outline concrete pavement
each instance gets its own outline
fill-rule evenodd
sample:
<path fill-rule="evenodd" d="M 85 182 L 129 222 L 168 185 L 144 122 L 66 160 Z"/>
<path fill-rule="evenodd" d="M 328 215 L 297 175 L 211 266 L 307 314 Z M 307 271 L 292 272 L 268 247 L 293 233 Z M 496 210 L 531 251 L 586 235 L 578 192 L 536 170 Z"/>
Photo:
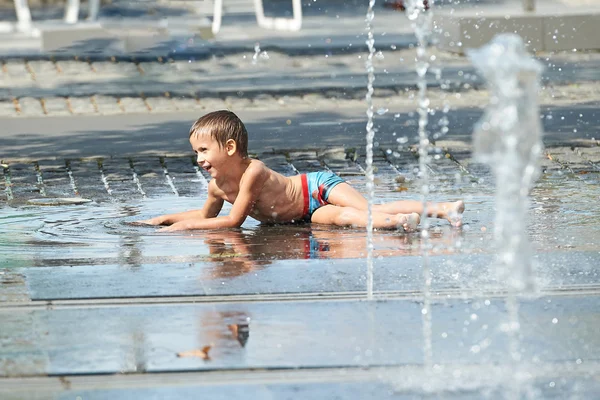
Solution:
<path fill-rule="evenodd" d="M 433 220 L 429 238 L 430 296 L 425 295 L 422 235 L 383 231 L 374 233 L 375 301 L 365 301 L 367 239 L 363 229 L 339 229 L 310 225 L 268 227 L 249 218 L 240 229 L 166 235 L 130 223 L 164 213 L 200 208 L 209 178 L 195 165 L 187 141 L 188 126 L 202 113 L 221 108 L 233 108 L 248 125 L 251 154 L 284 175 L 329 169 L 366 193 L 364 71 L 364 49 L 355 53 L 297 54 L 267 51 L 269 58 L 249 48 L 195 61 L 78 60 L 9 58 L 3 61 L 3 79 L 15 79 L 4 86 L 0 138 L 0 398 L 12 399 L 228 398 L 356 399 L 429 398 L 595 398 L 600 391 L 596 377 L 600 368 L 597 333 L 600 278 L 597 271 L 600 234 L 598 202 L 600 165 L 597 58 L 595 54 L 544 55 L 548 70 L 541 98 L 546 150 L 540 160 L 542 174 L 531 194 L 529 233 L 535 250 L 537 292 L 520 297 L 518 346 L 522 362 L 511 360 L 510 311 L 505 289 L 494 268 L 494 180 L 489 168 L 473 159 L 471 132 L 490 96 L 462 58 L 440 52 L 435 53 L 446 79 L 432 81 L 429 128 L 436 138 L 429 169 L 432 201 L 463 198 L 467 204 L 464 229 L 451 229 L 445 220 Z M 421 198 L 416 146 L 417 118 L 411 61 L 415 52 L 397 46 L 376 57 L 375 142 L 375 195 L 379 202 Z M 41 200 L 79 196 L 93 201 L 82 205 L 39 206 Z"/>

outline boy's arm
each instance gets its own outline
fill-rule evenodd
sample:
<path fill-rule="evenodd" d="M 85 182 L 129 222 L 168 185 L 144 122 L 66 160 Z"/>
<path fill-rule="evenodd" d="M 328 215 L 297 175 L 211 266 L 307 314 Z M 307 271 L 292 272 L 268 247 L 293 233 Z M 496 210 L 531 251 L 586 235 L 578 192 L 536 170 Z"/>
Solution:
<path fill-rule="evenodd" d="M 199 229 L 211 229 L 240 227 L 250 213 L 261 192 L 263 186 L 269 175 L 267 169 L 263 166 L 254 164 L 248 167 L 240 183 L 240 188 L 229 215 L 210 218 L 194 218 L 178 222 L 168 227 L 162 229 L 159 231 L 173 231 Z"/>
<path fill-rule="evenodd" d="M 211 181 L 209 184 L 208 193 L 208 197 L 202 209 L 198 210 L 194 210 L 160 216 L 147 220 L 139 221 L 140 224 L 157 225 L 171 225 L 185 220 L 198 219 L 213 218 L 217 216 L 221 210 L 223 205 L 223 200 L 215 195 L 215 184 Z"/>

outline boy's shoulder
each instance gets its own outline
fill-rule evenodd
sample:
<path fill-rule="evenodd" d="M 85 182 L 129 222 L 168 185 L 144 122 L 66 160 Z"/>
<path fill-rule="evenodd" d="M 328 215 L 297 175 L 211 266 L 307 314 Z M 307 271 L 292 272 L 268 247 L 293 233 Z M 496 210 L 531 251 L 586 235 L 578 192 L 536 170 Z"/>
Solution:
<path fill-rule="evenodd" d="M 253 180 L 255 179 L 266 178 L 269 176 L 272 170 L 267 167 L 262 161 L 254 159 L 250 159 L 250 163 L 243 174 L 242 179 L 248 177 Z"/>

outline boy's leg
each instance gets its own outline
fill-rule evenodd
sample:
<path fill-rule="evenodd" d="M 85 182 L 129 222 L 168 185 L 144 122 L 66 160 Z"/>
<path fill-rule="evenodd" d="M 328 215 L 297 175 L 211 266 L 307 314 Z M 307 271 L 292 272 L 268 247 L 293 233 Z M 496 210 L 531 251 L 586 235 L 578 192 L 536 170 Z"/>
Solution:
<path fill-rule="evenodd" d="M 368 202 L 364 196 L 350 185 L 344 182 L 337 185 L 329 192 L 327 202 L 334 205 L 348 207 L 352 207 L 361 210 L 366 210 L 368 206 Z M 462 226 L 462 214 L 464 210 L 464 201 L 457 201 L 455 202 L 433 203 L 427 203 L 428 216 L 433 216 L 446 219 L 454 226 Z M 407 214 L 416 213 L 422 216 L 423 210 L 423 205 L 421 201 L 409 200 L 401 200 L 388 203 L 374 205 L 372 210 L 386 214 Z"/>
<path fill-rule="evenodd" d="M 427 203 L 427 213 L 429 217 L 445 218 L 454 226 L 462 226 L 462 214 L 464 211 L 464 202 L 460 200 L 455 202 Z M 374 205 L 374 210 L 386 213 L 404 213 L 406 214 L 415 212 L 422 216 L 423 212 L 423 204 L 421 201 L 409 200 L 401 200 L 382 204 Z"/>
<path fill-rule="evenodd" d="M 347 207 L 328 204 L 317 209 L 312 215 L 311 222 L 316 223 L 343 226 L 366 227 L 368 220 L 367 211 L 358 209 L 353 207 Z M 379 229 L 395 229 L 402 228 L 408 232 L 416 230 L 419 221 L 419 217 L 417 213 L 409 214 L 388 214 L 374 211 L 372 214 L 373 220 L 373 227 Z"/>

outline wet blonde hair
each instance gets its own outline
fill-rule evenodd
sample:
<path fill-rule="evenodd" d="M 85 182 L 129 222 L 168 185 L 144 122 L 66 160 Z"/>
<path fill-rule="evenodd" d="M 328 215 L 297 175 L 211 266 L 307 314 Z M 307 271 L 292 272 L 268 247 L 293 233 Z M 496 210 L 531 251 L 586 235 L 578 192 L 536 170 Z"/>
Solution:
<path fill-rule="evenodd" d="M 244 158 L 248 157 L 248 135 L 245 126 L 236 114 L 228 110 L 219 110 L 205 115 L 196 120 L 190 129 L 189 133 L 189 137 L 196 137 L 204 135 L 210 135 L 212 139 L 216 140 L 222 148 L 225 146 L 228 140 L 233 139 L 236 143 L 238 153 Z"/>

